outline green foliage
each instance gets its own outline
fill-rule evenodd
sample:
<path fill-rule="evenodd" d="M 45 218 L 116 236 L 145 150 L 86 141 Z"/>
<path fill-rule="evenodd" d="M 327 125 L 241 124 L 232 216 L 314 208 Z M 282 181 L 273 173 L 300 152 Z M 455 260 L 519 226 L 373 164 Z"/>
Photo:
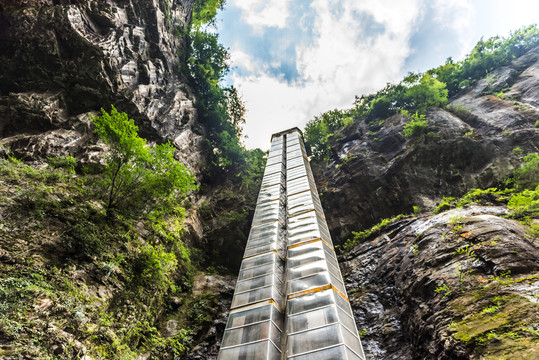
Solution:
<path fill-rule="evenodd" d="M 444 84 L 429 74 L 415 74 L 411 73 L 400 83 L 396 85 L 389 84 L 383 89 L 374 94 L 359 97 L 356 97 L 355 106 L 355 114 L 360 117 L 365 117 L 369 120 L 388 117 L 396 113 L 401 110 L 420 110 L 432 107 L 443 107 L 447 102 L 447 91 Z"/>
<path fill-rule="evenodd" d="M 134 264 L 134 273 L 136 278 L 136 282 L 141 284 L 146 287 L 154 289 L 167 289 L 171 284 L 170 275 L 178 263 L 176 257 L 173 253 L 168 252 L 161 246 L 154 246 L 147 244 L 141 248 L 141 250 Z"/>
<path fill-rule="evenodd" d="M 222 9 L 222 8 L 226 0 L 195 0 L 193 5 L 192 26 L 199 29 L 201 25 L 213 22 L 216 15 L 218 9 Z"/>
<path fill-rule="evenodd" d="M 521 192 L 514 194 L 511 198 L 508 203 L 508 207 L 511 211 L 511 216 L 515 217 L 530 216 L 534 215 L 535 216 L 539 215 L 539 186 L 534 190 L 530 190 L 526 189 Z"/>
<path fill-rule="evenodd" d="M 419 115 L 417 111 L 411 117 L 411 121 L 404 126 L 403 131 L 404 137 L 419 137 L 425 133 L 428 126 L 428 120 L 426 119 L 426 115 Z"/>
<path fill-rule="evenodd" d="M 99 253 L 102 250 L 103 246 L 100 236 L 98 227 L 94 223 L 82 220 L 69 229 L 63 237 L 63 243 L 68 254 L 74 257 L 88 260 Z"/>
<path fill-rule="evenodd" d="M 491 71 L 497 67 L 503 66 L 508 64 L 514 59 L 522 55 L 539 44 L 539 30 L 536 25 L 532 25 L 512 33 L 509 38 L 505 39 L 498 36 L 493 37 L 485 41 L 481 39 L 477 44 L 469 55 L 462 62 L 454 62 L 450 57 L 445 64 L 427 72 L 433 76 L 438 80 L 446 84 L 449 96 L 451 96 L 462 90 L 466 89 L 478 80 L 488 76 Z"/>
<path fill-rule="evenodd" d="M 216 170 L 220 170 L 240 176 L 255 171 L 249 161 L 262 156 L 258 150 L 252 153 L 246 150 L 241 143 L 242 127 L 245 122 L 245 108 L 241 98 L 234 87 L 222 87 L 220 82 L 229 70 L 228 60 L 229 55 L 226 49 L 219 43 L 217 34 L 203 29 L 197 25 L 197 14 L 203 14 L 204 22 L 211 22 L 218 8 L 223 4 L 223 0 L 212 0 L 206 1 L 199 0 L 195 5 L 194 24 L 189 36 L 190 45 L 186 59 L 185 73 L 189 79 L 196 95 L 197 100 L 196 104 L 200 120 L 209 128 L 208 141 L 210 159 Z"/>
<path fill-rule="evenodd" d="M 470 54 L 462 62 L 455 62 L 449 57 L 444 65 L 427 71 L 424 75 L 411 73 L 398 84 L 388 84 L 375 94 L 356 96 L 354 109 L 348 110 L 335 110 L 330 113 L 339 114 L 343 117 L 370 122 L 388 117 L 402 110 L 422 110 L 433 107 L 444 107 L 447 102 L 447 98 L 469 87 L 476 81 L 485 77 L 492 85 L 496 80 L 495 76 L 489 73 L 497 67 L 509 64 L 512 60 L 539 45 L 539 30 L 535 24 L 515 32 L 507 39 L 494 37 L 486 41 L 480 40 Z M 330 125 L 326 127 L 320 119 L 316 118 L 307 124 L 305 131 L 307 141 L 313 149 L 314 158 L 325 159 L 329 157 L 330 147 L 328 139 L 342 124 L 332 129 Z M 465 119 L 473 116 L 470 111 L 460 105 L 450 106 L 450 110 L 458 116 Z"/>
<path fill-rule="evenodd" d="M 51 166 L 55 168 L 63 168 L 73 173 L 75 172 L 76 159 L 74 157 L 70 156 L 60 156 L 56 157 L 50 157 L 47 159 L 47 163 Z"/>
<path fill-rule="evenodd" d="M 110 154 L 107 158 L 107 162 L 105 174 L 107 190 L 105 195 L 107 212 L 113 209 L 134 211 L 154 208 L 171 197 L 183 196 L 196 187 L 192 176 L 185 166 L 173 158 L 174 148 L 170 143 L 160 144 L 152 148 L 146 147 L 146 141 L 138 136 L 138 128 L 130 118 L 124 113 L 120 113 L 112 106 L 111 115 L 101 108 L 101 116 L 92 117 L 98 135 L 110 148 Z"/>
<path fill-rule="evenodd" d="M 517 189 L 527 189 L 531 190 L 536 188 L 539 184 L 539 154 L 535 153 L 530 153 L 524 157 L 522 166 L 514 171 L 513 178 L 514 184 Z"/>
<path fill-rule="evenodd" d="M 439 287 L 435 288 L 434 292 L 435 291 L 437 293 L 442 293 L 443 295 L 442 300 L 449 295 L 452 291 L 446 283 L 443 283 L 443 285 Z"/>
<path fill-rule="evenodd" d="M 356 232 L 351 232 L 354 236 L 353 239 L 347 239 L 343 247 L 343 251 L 349 251 L 361 241 L 369 237 L 373 234 L 379 233 L 383 228 L 392 223 L 405 216 L 406 215 L 400 214 L 391 218 L 383 219 L 377 224 L 368 229 L 362 231 Z"/>
<path fill-rule="evenodd" d="M 329 139 L 334 133 L 338 129 L 353 123 L 353 119 L 348 112 L 335 109 L 317 116 L 306 124 L 304 134 L 306 143 L 310 145 L 312 152 L 313 158 L 327 161 L 329 159 L 330 151 L 330 146 Z"/>

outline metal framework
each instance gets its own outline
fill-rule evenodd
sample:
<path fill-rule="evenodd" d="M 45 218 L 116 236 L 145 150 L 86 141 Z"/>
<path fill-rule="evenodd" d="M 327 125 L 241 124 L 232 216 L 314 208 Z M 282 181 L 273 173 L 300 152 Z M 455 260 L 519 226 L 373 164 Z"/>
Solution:
<path fill-rule="evenodd" d="M 329 232 L 299 128 L 294 128 L 272 135 L 272 142 L 257 202 L 256 208 L 219 354 L 218 360 L 289 359 L 296 360 L 365 359 Z"/>

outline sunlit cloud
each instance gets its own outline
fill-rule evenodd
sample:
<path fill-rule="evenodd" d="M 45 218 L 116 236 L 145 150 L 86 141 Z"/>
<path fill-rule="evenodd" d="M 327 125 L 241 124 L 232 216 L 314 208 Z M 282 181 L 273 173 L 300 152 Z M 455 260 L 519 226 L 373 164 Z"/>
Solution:
<path fill-rule="evenodd" d="M 291 0 L 236 0 L 231 3 L 244 11 L 242 17 L 246 23 L 250 25 L 256 30 L 260 31 L 264 27 L 274 27 L 281 28 L 285 27 L 289 14 L 288 4 Z"/>
<path fill-rule="evenodd" d="M 459 59 L 469 52 L 481 35 L 507 34 L 508 28 L 515 29 L 539 20 L 539 2 L 532 0 L 515 0 L 511 3 L 494 0 L 364 0 L 360 1 L 336 0 L 279 0 L 275 1 L 247 0 L 235 0 L 228 3 L 221 17 L 220 38 L 230 50 L 232 70 L 228 80 L 239 89 L 247 108 L 245 131 L 249 138 L 244 141 L 248 148 L 258 147 L 267 148 L 271 134 L 292 126 L 304 127 L 305 123 L 321 113 L 336 108 L 351 108 L 355 96 L 375 92 L 389 82 L 398 82 L 408 71 L 424 71 L 431 67 L 439 65 L 449 56 Z"/>

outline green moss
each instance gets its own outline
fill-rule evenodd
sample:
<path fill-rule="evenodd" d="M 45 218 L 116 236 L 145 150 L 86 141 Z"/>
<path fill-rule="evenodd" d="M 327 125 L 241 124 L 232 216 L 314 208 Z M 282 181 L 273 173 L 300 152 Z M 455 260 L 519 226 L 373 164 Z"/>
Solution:
<path fill-rule="evenodd" d="M 507 291 L 508 287 L 517 282 L 534 282 L 539 275 L 535 274 L 530 276 L 515 278 L 511 278 L 507 276 L 500 276 L 481 281 L 479 286 L 474 289 L 469 289 L 460 296 L 452 300 L 449 305 L 456 319 L 450 326 L 453 337 L 471 347 L 476 347 L 476 352 L 488 359 L 498 359 L 503 355 L 509 358 L 516 354 L 525 358 L 532 358 L 528 356 L 538 351 L 537 335 L 533 331 L 539 320 L 537 305 L 524 297 Z"/>

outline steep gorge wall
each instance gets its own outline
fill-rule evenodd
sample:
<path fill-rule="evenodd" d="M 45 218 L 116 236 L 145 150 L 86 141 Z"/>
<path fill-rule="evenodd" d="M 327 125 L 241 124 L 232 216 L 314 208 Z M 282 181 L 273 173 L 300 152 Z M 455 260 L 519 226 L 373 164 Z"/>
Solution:
<path fill-rule="evenodd" d="M 328 224 L 337 243 L 349 237 L 351 232 L 372 226 L 382 219 L 402 213 L 410 213 L 414 205 L 424 209 L 432 208 L 445 196 L 459 196 L 472 188 L 489 188 L 506 179 L 520 162 L 523 154 L 539 151 L 539 128 L 535 125 L 539 118 L 539 48 L 513 61 L 512 65 L 497 69 L 489 77 L 479 81 L 468 91 L 451 99 L 446 109 L 435 108 L 428 110 L 429 134 L 421 139 L 403 137 L 403 128 L 407 121 L 405 117 L 398 115 L 369 124 L 360 122 L 346 128 L 332 137 L 332 155 L 328 163 L 314 163 L 313 167 L 324 207 L 332 215 L 328 220 Z M 493 95 L 503 89 L 505 94 L 503 100 Z"/>
<path fill-rule="evenodd" d="M 188 0 L 114 1 L 9 0 L 0 5 L 0 109 L 3 116 L 0 120 L 0 138 L 18 155 L 29 159 L 69 153 L 83 160 L 93 161 L 101 149 L 95 146 L 96 140 L 90 128 L 89 114 L 98 111 L 102 107 L 109 111 L 111 103 L 134 118 L 143 137 L 155 142 L 170 140 L 178 149 L 177 157 L 197 173 L 205 160 L 201 153 L 204 128 L 197 122 L 192 93 L 180 75 L 181 57 L 185 42 L 181 35 L 190 20 L 193 2 Z"/>
<path fill-rule="evenodd" d="M 312 163 L 327 218 L 335 243 L 342 243 L 351 236 L 351 232 L 365 229 L 385 218 L 412 213 L 414 205 L 419 207 L 421 214 L 408 216 L 359 241 L 340 255 L 341 267 L 359 330 L 363 330 L 362 342 L 369 359 L 509 359 L 538 357 L 537 316 L 539 261 L 537 234 L 528 226 L 507 218 L 508 208 L 495 200 L 436 214 L 431 212 L 444 195 L 458 197 L 473 188 L 487 188 L 499 185 L 521 164 L 523 155 L 539 151 L 539 48 L 513 61 L 511 65 L 497 69 L 470 89 L 450 99 L 447 109 L 430 109 L 427 113 L 430 134 L 419 138 L 405 138 L 402 130 L 408 120 L 400 115 L 369 124 L 360 121 L 331 137 L 332 153 L 329 163 Z M 530 223 L 538 225 L 533 215 Z M 504 95 L 494 96 L 503 89 Z"/>

